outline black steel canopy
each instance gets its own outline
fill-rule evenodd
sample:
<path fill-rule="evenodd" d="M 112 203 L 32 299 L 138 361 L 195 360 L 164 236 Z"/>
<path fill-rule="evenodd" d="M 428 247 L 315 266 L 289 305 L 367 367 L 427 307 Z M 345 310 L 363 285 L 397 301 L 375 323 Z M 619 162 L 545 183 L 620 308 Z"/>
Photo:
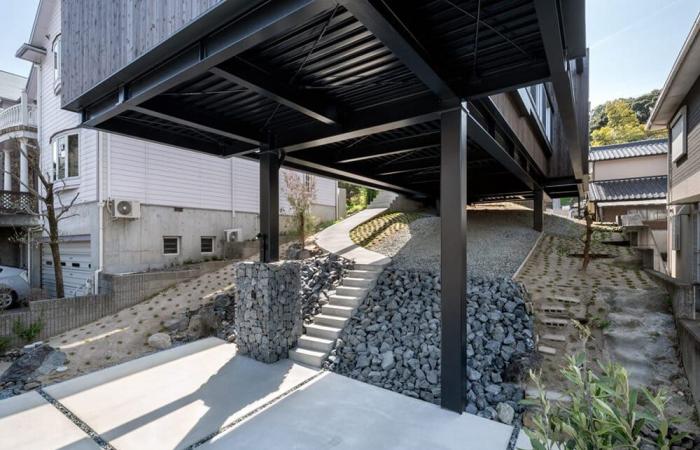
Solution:
<path fill-rule="evenodd" d="M 460 412 L 464 410 L 466 357 L 466 202 L 525 195 L 534 198 L 533 227 L 542 231 L 543 190 L 554 196 L 574 195 L 585 168 L 584 129 L 587 98 L 585 87 L 571 81 L 586 68 L 582 0 L 279 0 L 269 1 L 227 0 L 66 106 L 82 113 L 84 125 L 223 156 L 238 155 L 260 159 L 260 208 L 261 260 L 278 260 L 279 212 L 279 164 L 391 190 L 441 199 L 441 406 Z M 503 119 L 488 95 L 543 81 L 551 82 L 572 173 L 553 177 L 543 173 Z"/>
<path fill-rule="evenodd" d="M 575 156 L 580 138 L 576 123 L 574 98 L 566 66 L 571 59 L 583 57 L 582 32 L 575 17 L 584 1 L 532 0 L 418 1 L 388 0 L 287 0 L 241 2 L 228 0 L 66 106 L 83 112 L 84 125 L 223 156 L 238 155 L 257 158 L 259 147 L 274 135 L 274 146 L 286 153 L 285 164 L 321 174 L 406 193 L 439 196 L 439 113 L 459 107 L 461 101 L 469 98 L 469 201 L 519 193 L 527 195 L 540 186 L 554 196 L 576 194 L 576 180 L 581 178 L 581 156 Z M 555 191 L 518 142 L 505 131 L 486 95 L 551 79 L 562 116 L 574 166 L 571 177 Z"/>

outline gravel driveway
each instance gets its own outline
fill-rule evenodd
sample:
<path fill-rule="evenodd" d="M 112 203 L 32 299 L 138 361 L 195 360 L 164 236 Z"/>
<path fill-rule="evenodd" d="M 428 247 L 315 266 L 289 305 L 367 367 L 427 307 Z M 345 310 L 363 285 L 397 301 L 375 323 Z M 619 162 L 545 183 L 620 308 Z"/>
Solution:
<path fill-rule="evenodd" d="M 468 214 L 468 235 L 467 251 L 469 276 L 490 278 L 500 276 L 511 277 L 523 261 L 540 234 L 532 229 L 532 212 L 528 210 L 470 210 Z M 402 268 L 424 270 L 440 270 L 440 218 L 434 216 L 415 220 L 406 227 L 371 249 L 391 257 L 395 265 Z M 551 215 L 545 215 L 545 231 L 555 234 L 575 234 L 577 224 L 564 218 Z"/>

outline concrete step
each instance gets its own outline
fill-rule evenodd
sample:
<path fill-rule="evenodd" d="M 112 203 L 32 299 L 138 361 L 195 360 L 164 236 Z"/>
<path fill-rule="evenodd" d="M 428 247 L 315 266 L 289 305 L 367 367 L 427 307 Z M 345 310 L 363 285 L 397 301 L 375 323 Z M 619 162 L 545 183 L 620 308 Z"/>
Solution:
<path fill-rule="evenodd" d="M 329 304 L 334 305 L 342 306 L 346 306 L 354 308 L 358 307 L 362 303 L 362 298 L 357 296 L 349 295 L 351 296 L 334 294 L 329 296 Z"/>
<path fill-rule="evenodd" d="M 345 277 L 342 281 L 342 286 L 352 287 L 356 287 L 367 288 L 371 287 L 375 280 L 372 278 L 365 278 Z"/>
<path fill-rule="evenodd" d="M 542 317 L 541 320 L 543 324 L 549 327 L 560 328 L 564 328 L 568 326 L 569 326 L 570 322 L 569 320 L 558 318 L 546 317 Z"/>
<path fill-rule="evenodd" d="M 289 358 L 296 362 L 314 367 L 320 368 L 322 366 L 323 362 L 327 356 L 325 352 L 322 352 L 300 348 L 296 348 L 289 351 Z"/>
<path fill-rule="evenodd" d="M 565 335 L 557 334 L 544 334 L 541 336 L 541 340 L 553 342 L 563 343 L 566 342 L 566 337 Z"/>
<path fill-rule="evenodd" d="M 571 313 L 566 307 L 561 304 L 541 304 L 538 306 L 538 310 L 550 316 L 555 317 L 571 317 Z"/>
<path fill-rule="evenodd" d="M 344 296 L 351 296 L 363 298 L 367 294 L 368 290 L 367 288 L 363 288 L 350 286 L 338 286 L 336 289 L 336 294 Z"/>
<path fill-rule="evenodd" d="M 538 351 L 543 354 L 548 355 L 556 355 L 557 351 L 555 348 L 543 345 L 539 345 L 541 346 L 538 346 Z"/>
<path fill-rule="evenodd" d="M 350 318 L 346 317 L 338 316 L 322 314 L 317 314 L 313 319 L 315 324 L 323 325 L 328 326 L 340 328 L 342 329 Z"/>
<path fill-rule="evenodd" d="M 556 302 L 568 304 L 580 304 L 581 302 L 580 300 L 574 297 L 558 295 L 551 295 L 553 296 L 548 296 L 547 299 L 548 300 L 552 302 Z"/>
<path fill-rule="evenodd" d="M 352 306 L 348 306 L 332 304 L 326 304 L 322 306 L 322 313 L 327 315 L 350 318 L 355 308 Z"/>
<path fill-rule="evenodd" d="M 360 270 L 364 271 L 373 272 L 378 275 L 383 270 L 385 266 L 381 265 L 365 264 L 355 264 L 353 268 L 355 270 Z"/>
<path fill-rule="evenodd" d="M 363 270 L 353 269 L 355 270 L 351 270 L 346 273 L 346 277 L 359 278 L 367 278 L 374 279 L 378 273 L 379 272 L 373 271 Z"/>
<path fill-rule="evenodd" d="M 314 324 L 305 325 L 306 334 L 313 337 L 317 337 L 325 339 L 334 340 L 338 338 L 343 328 L 341 328 L 314 323 Z"/>
<path fill-rule="evenodd" d="M 331 351 L 333 347 L 335 341 L 333 340 L 310 336 L 306 335 L 302 335 L 299 339 L 297 343 L 297 347 L 303 349 L 327 353 Z"/>

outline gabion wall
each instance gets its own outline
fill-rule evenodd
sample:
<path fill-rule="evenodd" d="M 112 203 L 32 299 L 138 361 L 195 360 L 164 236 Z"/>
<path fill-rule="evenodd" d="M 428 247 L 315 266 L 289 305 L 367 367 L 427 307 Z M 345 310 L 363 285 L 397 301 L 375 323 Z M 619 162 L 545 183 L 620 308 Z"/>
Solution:
<path fill-rule="evenodd" d="M 300 289 L 300 264 L 294 260 L 274 263 L 244 262 L 236 264 L 235 282 L 236 286 L 235 319 L 236 340 L 240 353 L 248 355 L 257 360 L 268 363 L 272 363 L 288 357 L 288 350 L 294 347 L 303 330 Z"/>

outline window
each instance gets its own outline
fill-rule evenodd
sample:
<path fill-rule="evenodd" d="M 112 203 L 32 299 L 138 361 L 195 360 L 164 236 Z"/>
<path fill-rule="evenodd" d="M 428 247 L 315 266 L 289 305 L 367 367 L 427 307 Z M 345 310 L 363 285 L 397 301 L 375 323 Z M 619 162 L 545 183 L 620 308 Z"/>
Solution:
<path fill-rule="evenodd" d="M 163 237 L 163 254 L 168 255 L 179 255 L 180 237 L 175 236 L 173 237 L 167 237 Z"/>
<path fill-rule="evenodd" d="M 54 80 L 54 89 L 57 90 L 60 88 L 61 80 L 61 35 L 58 35 L 54 40 L 52 46 L 52 50 L 54 66 L 53 78 Z"/>
<path fill-rule="evenodd" d="M 213 237 L 203 237 L 205 236 L 201 237 L 201 253 L 213 253 L 214 239 Z"/>
<path fill-rule="evenodd" d="M 671 123 L 670 129 L 671 153 L 672 162 L 676 162 L 683 156 L 686 154 L 686 107 L 684 106 L 676 115 Z"/>
<path fill-rule="evenodd" d="M 52 143 L 53 167 L 53 171 L 54 179 L 61 179 L 75 177 L 79 176 L 79 138 L 78 134 L 68 134 L 54 138 Z"/>

